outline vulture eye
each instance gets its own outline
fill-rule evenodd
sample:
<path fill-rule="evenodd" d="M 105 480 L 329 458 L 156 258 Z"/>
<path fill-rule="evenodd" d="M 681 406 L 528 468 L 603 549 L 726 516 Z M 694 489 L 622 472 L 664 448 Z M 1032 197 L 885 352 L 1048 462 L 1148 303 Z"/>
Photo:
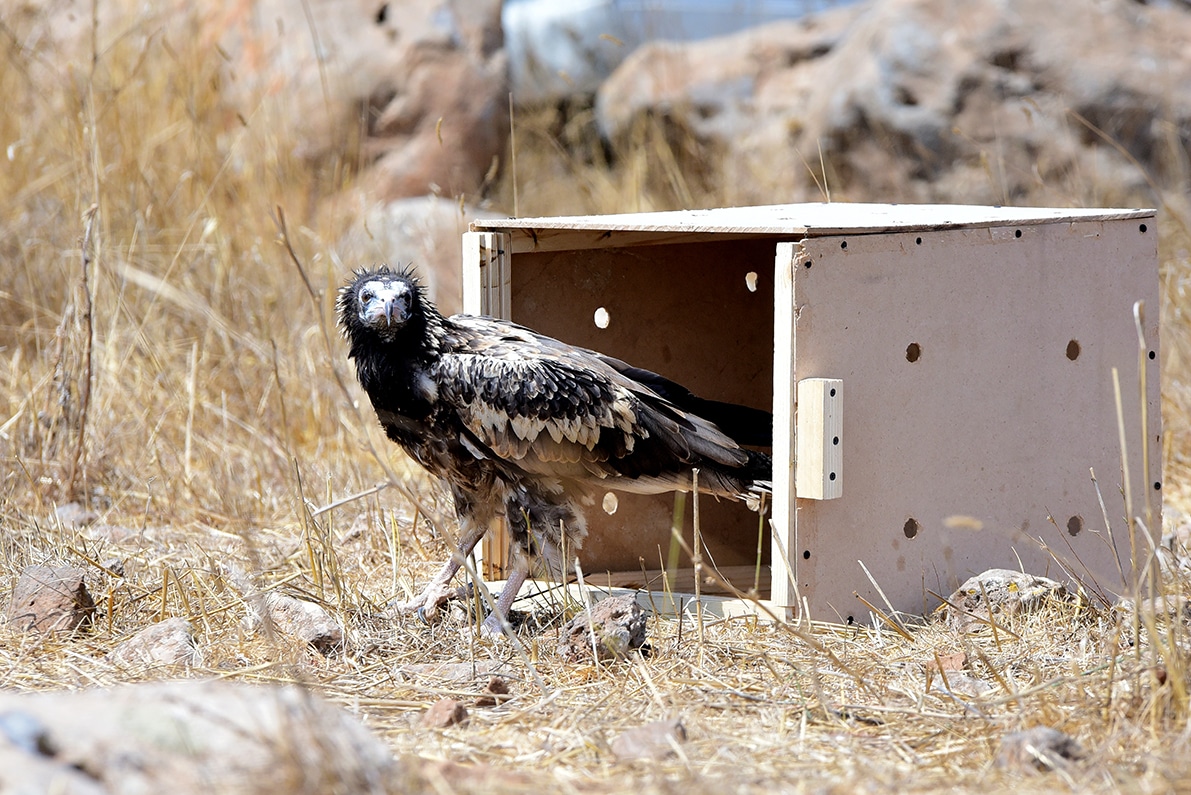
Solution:
<path fill-rule="evenodd" d="M 365 304 L 369 303 L 373 300 L 374 296 L 372 291 L 368 289 L 365 289 L 360 292 L 359 297 L 360 302 Z"/>

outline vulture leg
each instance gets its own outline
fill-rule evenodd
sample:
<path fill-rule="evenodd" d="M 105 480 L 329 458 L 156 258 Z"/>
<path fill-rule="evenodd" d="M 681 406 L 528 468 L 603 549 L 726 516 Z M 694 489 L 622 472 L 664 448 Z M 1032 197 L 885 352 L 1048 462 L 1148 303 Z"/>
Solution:
<path fill-rule="evenodd" d="M 482 633 L 489 636 L 498 636 L 502 634 L 502 617 L 506 617 L 515 599 L 528 576 L 530 564 L 528 558 L 523 554 L 517 554 L 512 568 L 507 578 L 505 586 L 496 602 L 495 609 L 484 621 L 481 628 Z"/>
<path fill-rule="evenodd" d="M 467 519 L 462 522 L 462 533 L 456 550 L 419 596 L 408 602 L 397 604 L 397 610 L 402 613 L 417 613 L 428 623 L 433 623 L 438 608 L 450 598 L 453 590 L 449 586 L 454 576 L 487 530 L 487 523 Z"/>

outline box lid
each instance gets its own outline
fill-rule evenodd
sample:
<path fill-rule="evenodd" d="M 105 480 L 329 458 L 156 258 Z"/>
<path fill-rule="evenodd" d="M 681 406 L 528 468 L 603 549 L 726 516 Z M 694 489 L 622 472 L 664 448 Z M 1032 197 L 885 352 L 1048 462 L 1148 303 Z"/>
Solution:
<path fill-rule="evenodd" d="M 471 222 L 472 231 L 506 232 L 513 237 L 513 251 L 543 251 L 671 242 L 689 242 L 704 237 L 781 236 L 814 237 L 844 234 L 865 234 L 970 227 L 1044 224 L 1074 221 L 1098 221 L 1152 218 L 1156 212 L 1152 209 L 1048 208 L 928 204 L 808 203 L 661 212 L 478 220 Z"/>

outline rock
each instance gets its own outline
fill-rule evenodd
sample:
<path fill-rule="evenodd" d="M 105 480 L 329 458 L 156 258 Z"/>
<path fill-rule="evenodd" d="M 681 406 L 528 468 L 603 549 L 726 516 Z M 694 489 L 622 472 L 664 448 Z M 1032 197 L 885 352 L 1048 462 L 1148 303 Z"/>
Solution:
<path fill-rule="evenodd" d="M 95 523 L 99 517 L 95 511 L 84 508 L 79 502 L 70 502 L 55 508 L 54 516 L 63 526 L 73 528 L 84 527 Z"/>
<path fill-rule="evenodd" d="M 94 602 L 85 585 L 85 570 L 73 567 L 29 566 L 22 571 L 14 588 L 7 613 L 7 621 L 21 630 L 48 633 L 70 632 L 90 624 L 96 611 Z"/>
<path fill-rule="evenodd" d="M 145 546 L 148 542 L 143 531 L 122 525 L 104 524 L 93 524 L 87 528 L 87 537 L 93 540 L 115 545 L 126 543 L 135 546 Z"/>
<path fill-rule="evenodd" d="M 617 736 L 611 744 L 612 751 L 619 761 L 645 760 L 656 761 L 675 755 L 675 746 L 686 741 L 687 737 L 685 729 L 680 720 L 676 719 L 656 721 L 631 729 Z"/>
<path fill-rule="evenodd" d="M 1003 737 L 995 762 L 996 766 L 1003 769 L 1020 772 L 1031 771 L 1045 772 L 1068 767 L 1071 763 L 1083 758 L 1083 754 L 1077 742 L 1065 733 L 1049 727 L 1041 726 L 1007 734 Z"/>
<path fill-rule="evenodd" d="M 1064 585 L 1048 578 L 1024 574 L 1015 570 L 990 569 L 965 581 L 948 599 L 954 609 L 945 605 L 938 610 L 946 614 L 949 625 L 961 629 L 984 623 L 976 617 L 987 619 L 1015 615 L 1036 610 L 1050 598 L 1062 598 L 1066 596 Z"/>
<path fill-rule="evenodd" d="M 577 615 L 563 627 L 559 643 L 558 654 L 569 661 L 590 660 L 594 646 L 598 659 L 618 659 L 626 656 L 634 649 L 640 648 L 646 641 L 646 615 L 631 593 L 604 599 L 593 606 L 590 611 L 590 619 L 586 610 Z M 593 625 L 595 637 L 593 645 Z"/>
<path fill-rule="evenodd" d="M 758 111 L 756 100 L 762 83 L 793 65 L 814 60 L 838 45 L 859 9 L 849 8 L 803 21 L 782 21 L 691 44 L 667 39 L 648 43 L 636 50 L 600 87 L 596 97 L 596 118 L 601 134 L 614 141 L 624 141 L 641 116 L 675 116 L 689 122 L 690 129 L 705 140 L 726 141 L 725 136 L 744 134 Z M 798 99 L 789 97 L 792 106 Z"/>
<path fill-rule="evenodd" d="M 258 793 L 331 791 L 381 793 L 400 772 L 387 747 L 346 712 L 297 686 L 256 686 L 224 681 L 170 681 L 72 692 L 0 693 L 0 759 L 5 792 L 133 793 L 138 792 L 217 792 Z M 20 716 L 17 731 L 12 730 L 13 715 Z"/>
<path fill-rule="evenodd" d="M 597 103 L 601 128 L 614 137 L 643 115 L 671 119 L 681 128 L 694 131 L 703 159 L 716 158 L 723 175 L 760 175 L 731 185 L 733 203 L 823 200 L 829 188 L 832 199 L 1007 204 L 1029 198 L 1031 204 L 1070 204 L 1075 178 L 1082 193 L 1099 191 L 1100 202 L 1124 201 L 1149 187 L 1133 160 L 1153 174 L 1174 173 L 1170 164 L 1188 144 L 1185 131 L 1172 142 L 1164 131 L 1191 127 L 1191 14 L 1173 5 L 1107 0 L 1075 16 L 1062 4 L 1023 0 L 974 0 L 959 7 L 948 0 L 878 0 L 704 42 L 645 46 L 627 58 L 601 88 Z M 773 47 L 788 60 L 766 56 Z"/>
<path fill-rule="evenodd" d="M 264 595 L 264 603 L 269 617 L 277 629 L 286 634 L 297 638 L 307 643 L 323 654 L 329 654 L 342 648 L 343 640 L 343 629 L 324 607 L 315 603 L 280 594 L 270 592 Z"/>
<path fill-rule="evenodd" d="M 585 0 L 581 2 L 558 2 L 554 0 L 520 0 L 504 4 L 503 19 L 512 91 L 519 105 L 562 101 L 572 96 L 593 93 L 622 60 L 650 38 L 671 41 L 693 41 L 721 35 L 772 20 L 800 16 L 806 6 L 821 6 L 825 3 L 772 2 L 768 0 L 737 0 L 717 3 L 699 2 L 626 3 L 615 0 Z M 832 0 L 832 4 L 843 4 L 850 0 Z"/>
<path fill-rule="evenodd" d="M 968 666 L 968 658 L 966 652 L 962 651 L 958 651 L 950 654 L 941 655 L 937 655 L 928 660 L 926 666 L 926 670 L 933 673 L 946 672 L 946 673 L 964 671 Z"/>
<path fill-rule="evenodd" d="M 475 703 L 477 707 L 485 707 L 494 706 L 511 698 L 507 681 L 499 676 L 491 676 L 484 690 L 477 699 Z"/>
<path fill-rule="evenodd" d="M 248 4 L 228 0 L 198 5 L 179 0 L 152 4 L 99 4 L 96 45 L 103 54 L 121 44 L 139 53 L 166 46 L 175 64 L 180 56 L 219 84 L 221 103 L 215 110 L 225 121 L 229 135 L 246 124 L 278 138 L 309 165 L 340 173 L 346 161 L 367 166 L 362 178 L 373 196 L 381 200 L 434 193 L 454 196 L 479 192 L 495 158 L 503 156 L 509 128 L 507 77 L 498 0 L 262 0 Z M 65 11 L 49 0 L 27 0 L 7 23 L 18 46 L 30 48 L 38 74 L 29 77 L 34 85 L 69 84 L 76 70 L 91 63 L 92 11 L 69 2 Z"/>
<path fill-rule="evenodd" d="M 417 681 L 429 679 L 459 684 L 483 681 L 498 676 L 515 676 L 516 672 L 511 664 L 497 660 L 476 660 L 474 664 L 470 662 L 461 662 L 453 663 L 447 662 L 406 665 L 399 668 L 397 672 Z"/>
<path fill-rule="evenodd" d="M 186 620 L 175 616 L 147 627 L 121 643 L 112 651 L 110 658 L 114 662 L 126 665 L 159 666 L 200 666 L 203 661 L 203 656 L 196 644 L 192 625 Z"/>
<path fill-rule="evenodd" d="M 970 697 L 977 697 L 987 694 L 994 689 L 992 685 L 985 681 L 958 671 L 947 671 L 942 675 L 936 675 L 931 684 L 930 691 L 935 692 Z"/>
<path fill-rule="evenodd" d="M 338 243 L 339 256 L 347 262 L 374 263 L 387 262 L 394 266 L 413 263 L 432 300 L 445 315 L 462 311 L 462 254 L 461 237 L 473 219 L 504 217 L 499 214 L 484 211 L 440 197 L 425 196 L 395 200 L 363 207 L 360 219 Z"/>
<path fill-rule="evenodd" d="M 420 725 L 426 728 L 437 729 L 443 729 L 455 725 L 465 725 L 469 720 L 469 715 L 465 706 L 459 701 L 449 698 L 443 698 L 433 704 L 422 716 Z"/>
<path fill-rule="evenodd" d="M 321 605 L 271 591 L 260 593 L 252 577 L 235 562 L 222 564 L 221 569 L 231 583 L 240 593 L 250 610 L 243 621 L 248 630 L 254 631 L 268 623 L 278 631 L 307 643 L 323 654 L 329 654 L 341 648 L 343 643 L 343 628 Z"/>

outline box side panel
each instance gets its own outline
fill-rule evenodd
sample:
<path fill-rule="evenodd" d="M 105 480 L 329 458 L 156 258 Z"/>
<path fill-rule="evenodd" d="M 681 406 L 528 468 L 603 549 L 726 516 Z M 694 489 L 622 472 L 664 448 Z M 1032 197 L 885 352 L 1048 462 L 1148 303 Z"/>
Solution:
<path fill-rule="evenodd" d="M 990 567 L 1018 568 L 1071 581 L 1075 577 L 1108 594 L 1127 590 L 1130 545 L 1120 493 L 1122 480 L 1112 369 L 1120 375 L 1135 515 L 1145 516 L 1147 499 L 1160 528 L 1161 485 L 1156 238 L 1154 224 L 1128 220 L 825 238 L 805 240 L 795 272 L 796 378 L 842 377 L 849 399 L 843 449 L 849 484 L 841 500 L 797 502 L 798 581 L 816 619 L 845 620 L 867 614 L 852 592 L 882 604 L 857 561 L 862 560 L 897 609 L 918 613 L 939 603 L 927 591 L 947 595 L 966 577 Z M 1088 469 L 1094 469 L 1107 505 L 1117 554 L 1112 549 Z M 1139 353 L 1132 306 L 1144 299 L 1146 351 Z M 1139 357 L 1147 379 L 1148 427 L 1142 432 L 1139 392 Z M 1143 438 L 1150 480 L 1143 483 Z M 1118 574 L 1118 554 L 1126 575 Z"/>
<path fill-rule="evenodd" d="M 733 402 L 767 410 L 771 408 L 773 345 L 773 240 L 738 240 L 578 251 L 519 253 L 511 257 L 511 319 L 542 333 L 625 360 L 631 364 L 660 373 L 705 398 Z M 609 514 L 597 503 L 588 509 L 589 535 L 581 560 L 589 580 L 599 583 L 598 572 L 663 568 L 670 553 L 670 529 L 675 503 L 673 494 L 650 496 L 618 494 L 615 513 Z M 741 504 L 704 496 L 699 500 L 701 533 L 709 557 L 719 566 L 754 564 L 757 559 L 760 518 Z M 686 536 L 692 538 L 692 507 L 689 497 L 685 509 Z M 767 562 L 768 536 L 765 532 L 763 560 Z"/>

